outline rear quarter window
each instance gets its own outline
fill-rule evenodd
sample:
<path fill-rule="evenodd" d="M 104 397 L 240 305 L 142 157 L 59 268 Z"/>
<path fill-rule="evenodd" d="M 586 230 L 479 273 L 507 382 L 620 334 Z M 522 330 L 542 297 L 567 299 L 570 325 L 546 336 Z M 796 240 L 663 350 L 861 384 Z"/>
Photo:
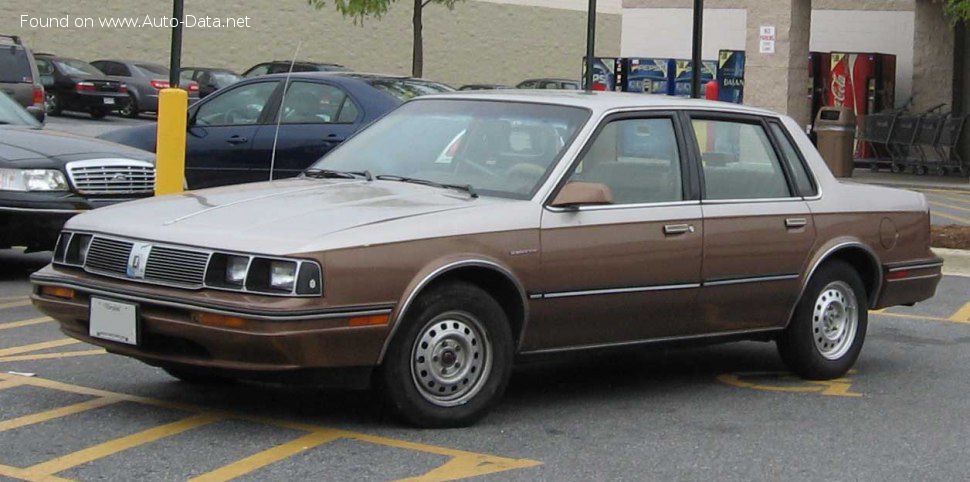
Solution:
<path fill-rule="evenodd" d="M 30 63 L 26 51 L 21 48 L 16 48 L 4 47 L 0 49 L 0 82 L 13 83 L 33 83 L 33 78 Z"/>

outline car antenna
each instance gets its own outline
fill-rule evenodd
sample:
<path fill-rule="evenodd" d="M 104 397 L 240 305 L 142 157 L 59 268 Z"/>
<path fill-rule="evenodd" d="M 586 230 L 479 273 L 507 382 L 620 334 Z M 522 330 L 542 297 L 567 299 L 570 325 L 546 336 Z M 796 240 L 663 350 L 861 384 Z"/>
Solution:
<path fill-rule="evenodd" d="M 271 182 L 274 178 L 275 162 L 279 131 L 281 122 L 282 111 L 285 104 L 285 99 L 290 85 L 289 84 L 290 77 L 294 67 L 295 61 L 299 54 L 300 49 L 302 45 L 302 41 L 299 41 L 285 77 L 284 82 L 284 88 L 281 97 L 279 107 L 277 110 L 276 123 L 272 147 L 271 154 L 271 162 L 269 174 L 269 179 Z"/>

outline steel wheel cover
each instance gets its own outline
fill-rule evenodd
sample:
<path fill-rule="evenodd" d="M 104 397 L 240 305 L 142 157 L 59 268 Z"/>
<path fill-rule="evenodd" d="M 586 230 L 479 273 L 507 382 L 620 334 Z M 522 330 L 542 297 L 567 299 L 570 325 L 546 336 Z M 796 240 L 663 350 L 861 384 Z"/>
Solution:
<path fill-rule="evenodd" d="M 412 348 L 410 365 L 413 383 L 423 398 L 435 405 L 443 407 L 457 406 L 466 403 L 478 393 L 488 378 L 492 363 L 492 349 L 491 342 L 478 320 L 467 312 L 448 312 L 437 316 L 421 329 Z"/>
<path fill-rule="evenodd" d="M 851 287 L 843 281 L 833 281 L 823 288 L 817 298 L 813 308 L 812 333 L 814 344 L 820 355 L 829 360 L 837 360 L 846 354 L 854 342 L 858 328 L 859 316 L 857 299 Z"/>

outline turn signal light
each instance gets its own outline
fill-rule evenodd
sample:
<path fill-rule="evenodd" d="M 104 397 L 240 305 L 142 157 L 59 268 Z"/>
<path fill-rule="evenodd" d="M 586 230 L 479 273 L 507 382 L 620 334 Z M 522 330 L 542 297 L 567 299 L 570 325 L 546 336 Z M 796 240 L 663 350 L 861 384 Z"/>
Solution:
<path fill-rule="evenodd" d="M 49 286 L 41 286 L 40 292 L 42 296 L 52 297 L 64 299 L 74 299 L 75 293 L 73 289 L 61 287 Z"/>
<path fill-rule="evenodd" d="M 244 328 L 248 326 L 249 320 L 237 317 L 210 313 L 193 313 L 192 317 L 193 321 L 203 325 L 210 326 L 228 328 Z"/>
<path fill-rule="evenodd" d="M 382 315 L 377 315 L 356 317 L 350 318 L 348 325 L 352 327 L 366 326 L 387 325 L 390 315 L 384 314 Z"/>

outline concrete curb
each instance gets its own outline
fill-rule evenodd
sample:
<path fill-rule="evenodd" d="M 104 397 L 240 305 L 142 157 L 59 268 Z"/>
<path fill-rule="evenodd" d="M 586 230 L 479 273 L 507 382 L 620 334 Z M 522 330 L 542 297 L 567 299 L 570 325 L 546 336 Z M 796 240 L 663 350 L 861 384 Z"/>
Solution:
<path fill-rule="evenodd" d="M 944 260 L 944 264 L 942 270 L 944 275 L 966 276 L 970 278 L 970 250 L 949 249 L 941 248 L 932 248 L 933 252 Z"/>

